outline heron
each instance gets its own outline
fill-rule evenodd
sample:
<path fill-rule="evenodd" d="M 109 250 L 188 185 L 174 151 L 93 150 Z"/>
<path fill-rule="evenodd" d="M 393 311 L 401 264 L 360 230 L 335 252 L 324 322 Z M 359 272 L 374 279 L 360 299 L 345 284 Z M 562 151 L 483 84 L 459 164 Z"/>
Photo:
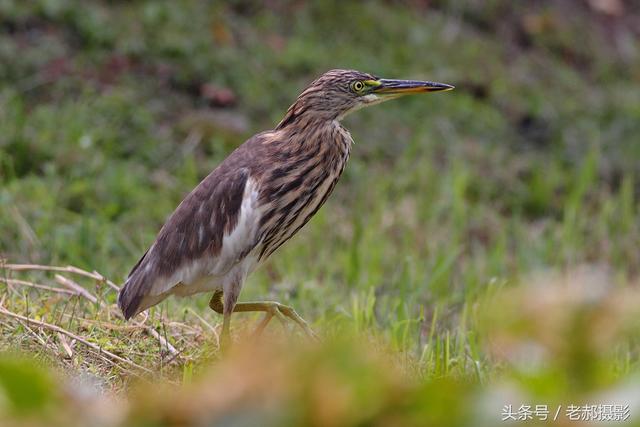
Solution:
<path fill-rule="evenodd" d="M 327 200 L 343 172 L 350 155 L 353 140 L 349 132 L 340 123 L 350 112 L 409 94 L 452 90 L 455 86 L 429 81 L 386 79 L 359 71 L 337 69 L 326 72 L 311 83 L 298 97 L 274 129 L 258 133 L 239 146 L 186 196 L 161 228 L 155 240 L 131 270 L 118 296 L 118 304 L 126 320 L 162 301 L 170 295 L 187 296 L 204 292 L 214 292 L 208 306 L 223 316 L 221 346 L 230 343 L 230 317 L 233 312 L 265 312 L 256 332 L 261 332 L 273 317 L 293 320 L 308 336 L 315 336 L 308 324 L 293 308 L 275 301 L 237 302 L 246 278 L 305 225 Z"/>

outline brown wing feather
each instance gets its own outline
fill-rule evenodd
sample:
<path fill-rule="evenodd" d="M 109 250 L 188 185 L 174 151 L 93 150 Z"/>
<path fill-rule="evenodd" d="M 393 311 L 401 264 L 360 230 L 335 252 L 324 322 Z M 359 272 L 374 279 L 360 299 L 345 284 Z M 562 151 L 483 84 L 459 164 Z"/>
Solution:
<path fill-rule="evenodd" d="M 245 186 L 248 178 L 251 174 L 251 159 L 255 154 L 253 150 L 262 135 L 258 134 L 239 147 L 205 178 L 200 183 L 193 191 L 186 196 L 161 229 L 154 243 L 133 268 L 118 296 L 118 304 L 127 319 L 162 300 L 165 296 L 148 298 L 141 304 L 158 281 L 169 279 L 175 271 L 187 263 L 206 256 L 215 257 L 221 252 L 224 233 L 229 234 L 235 227 L 237 223 Z M 169 288 L 177 283 L 168 283 Z"/>

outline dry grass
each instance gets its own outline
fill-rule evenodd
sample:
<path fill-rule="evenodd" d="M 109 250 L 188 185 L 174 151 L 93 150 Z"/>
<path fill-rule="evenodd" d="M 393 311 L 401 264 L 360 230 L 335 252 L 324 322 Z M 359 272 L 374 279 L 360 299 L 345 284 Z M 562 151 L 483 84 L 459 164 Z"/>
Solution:
<path fill-rule="evenodd" d="M 164 376 L 199 358 L 215 355 L 218 349 L 218 327 L 191 310 L 187 310 L 181 321 L 169 320 L 159 309 L 139 316 L 126 324 L 114 301 L 119 287 L 96 271 L 90 272 L 71 266 L 66 267 L 4 263 L 0 268 L 0 281 L 6 289 L 0 301 L 0 329 L 4 350 L 18 349 L 37 355 L 46 363 L 52 363 L 67 372 L 88 372 L 107 380 L 108 386 L 117 388 L 140 374 Z"/>

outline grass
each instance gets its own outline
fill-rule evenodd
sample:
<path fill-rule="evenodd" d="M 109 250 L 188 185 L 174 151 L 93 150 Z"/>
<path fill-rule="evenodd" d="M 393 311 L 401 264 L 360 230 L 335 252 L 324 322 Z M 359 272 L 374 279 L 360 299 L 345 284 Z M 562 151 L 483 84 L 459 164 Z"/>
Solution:
<path fill-rule="evenodd" d="M 455 92 L 405 99 L 356 113 L 345 121 L 356 142 L 346 173 L 327 204 L 305 228 L 248 281 L 240 299 L 275 299 L 292 305 L 328 340 L 327 348 L 293 350 L 282 366 L 298 366 L 306 357 L 331 364 L 330 350 L 353 362 L 372 345 L 386 355 L 368 367 L 372 373 L 391 361 L 416 388 L 405 396 L 418 407 L 446 398 L 434 391 L 443 384 L 460 394 L 460 402 L 442 401 L 448 405 L 479 405 L 483 394 L 498 396 L 492 415 L 500 414 L 504 386 L 522 390 L 523 401 L 539 398 L 541 403 L 584 399 L 637 378 L 638 350 L 634 322 L 605 304 L 636 289 L 640 259 L 638 136 L 640 132 L 638 35 L 633 23 L 640 11 L 626 3 L 624 13 L 599 11 L 586 2 L 430 2 L 313 3 L 237 1 L 210 5 L 202 2 L 118 2 L 0 1 L 0 214 L 0 255 L 11 264 L 72 265 L 102 274 L 118 284 L 152 241 L 162 223 L 186 193 L 236 146 L 254 133 L 272 127 L 305 84 L 330 67 L 355 68 L 390 77 L 420 77 L 456 84 Z M 185 300 L 171 299 L 152 310 L 143 328 L 129 325 L 117 318 L 114 290 L 100 280 L 62 271 L 97 300 L 20 285 L 2 285 L 2 306 L 13 313 L 60 327 L 108 351 L 156 372 L 158 377 L 173 384 L 206 381 L 208 366 L 219 358 L 215 337 L 220 321 L 207 307 L 207 296 Z M 74 377 L 87 374 L 105 390 L 127 394 L 136 371 L 58 333 L 15 318 L 0 316 L 0 349 L 24 351 Z M 535 328 L 548 310 L 561 310 L 547 300 L 533 315 L 527 311 L 541 295 L 556 295 L 573 315 L 549 325 L 549 334 L 565 338 L 563 347 Z M 2 277 L 66 289 L 52 272 L 2 270 Z M 567 297 L 567 281 L 590 288 L 604 287 L 600 305 Z M 505 348 L 541 356 L 523 363 L 514 355 L 495 354 L 494 339 Z M 397 390 L 381 378 L 383 392 L 361 395 L 386 401 Z M 234 319 L 235 333 L 240 337 L 252 327 L 252 317 Z M 182 352 L 176 357 L 167 353 L 148 326 Z M 603 345 L 588 339 L 609 330 L 622 331 Z M 364 345 L 331 344 L 335 338 L 354 334 Z M 544 280 L 532 279 L 539 271 L 559 274 Z M 611 315 L 611 323 L 597 323 L 597 312 Z M 273 324 L 268 333 L 277 341 L 280 328 Z M 321 380 L 302 375 L 309 387 Z M 504 294 L 513 299 L 495 308 Z M 364 422 L 345 417 L 345 426 Z M 245 369 L 241 363 L 222 372 Z M 301 406 L 315 407 L 309 397 Z"/>

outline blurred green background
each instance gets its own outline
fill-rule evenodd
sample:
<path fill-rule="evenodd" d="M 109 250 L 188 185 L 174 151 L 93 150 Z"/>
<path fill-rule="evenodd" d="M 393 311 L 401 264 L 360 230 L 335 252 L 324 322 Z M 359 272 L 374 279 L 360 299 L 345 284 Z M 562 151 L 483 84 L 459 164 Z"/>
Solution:
<path fill-rule="evenodd" d="M 72 264 L 121 282 L 180 200 L 233 149 L 254 133 L 274 127 L 300 91 L 314 78 L 331 68 L 352 68 L 391 78 L 420 78 L 455 84 L 456 91 L 399 100 L 353 114 L 344 121 L 356 141 L 346 173 L 319 215 L 248 281 L 240 299 L 269 298 L 289 303 L 326 334 L 346 328 L 377 335 L 415 362 L 421 375 L 437 378 L 451 374 L 480 381 L 502 366 L 483 349 L 478 306 L 497 291 L 527 280 L 533 272 L 552 270 L 566 273 L 584 268 L 612 293 L 634 289 L 640 266 L 640 143 L 640 3 L 620 0 L 488 1 L 435 0 L 350 2 L 340 1 L 142 1 L 0 0 L 0 256 L 13 263 Z M 627 375 L 637 366 L 637 339 L 609 342 L 608 354 L 586 370 Z M 160 308 L 176 315 L 189 305 L 215 324 L 205 296 L 194 301 L 169 300 Z M 583 355 L 567 350 L 571 356 L 540 376 L 551 384 Z M 582 387 L 569 380 L 564 391 Z M 587 388 L 609 383 L 593 379 Z M 527 306 L 528 298 L 514 298 Z"/>
<path fill-rule="evenodd" d="M 335 292 L 371 286 L 396 293 L 400 282 L 412 290 L 461 296 L 493 276 L 507 277 L 534 268 L 585 262 L 604 262 L 627 276 L 639 262 L 636 199 L 640 149 L 640 57 L 637 22 L 639 6 L 612 1 L 508 2 L 317 2 L 83 2 L 52 0 L 1 2 L 0 77 L 1 252 L 11 260 L 75 264 L 96 269 L 121 280 L 183 196 L 231 150 L 255 132 L 272 128 L 305 85 L 329 68 L 354 68 L 389 77 L 429 78 L 457 85 L 456 92 L 406 99 L 363 111 L 345 120 L 357 143 L 344 180 L 320 216 L 270 265 L 278 277 L 322 281 Z M 620 3 L 623 10 L 605 8 Z"/>

